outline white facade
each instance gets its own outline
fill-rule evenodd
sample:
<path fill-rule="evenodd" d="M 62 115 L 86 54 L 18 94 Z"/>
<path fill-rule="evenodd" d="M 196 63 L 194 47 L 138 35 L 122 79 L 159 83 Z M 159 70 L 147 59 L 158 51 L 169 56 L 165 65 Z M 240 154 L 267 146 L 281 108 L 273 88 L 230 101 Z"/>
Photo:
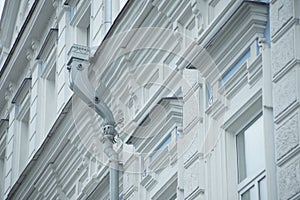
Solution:
<path fill-rule="evenodd" d="M 236 0 L 71 0 L 29 0 L 25 1 L 6 1 L 0 24 L 0 43 L 1 47 L 0 62 L 0 185 L 1 199 L 27 199 L 31 200 L 52 199 L 109 199 L 109 180 L 108 159 L 104 153 L 101 132 L 102 119 L 68 88 L 69 76 L 67 68 L 71 66 L 74 56 L 90 66 L 90 80 L 114 114 L 118 134 L 114 148 L 119 154 L 120 182 L 120 199 L 187 200 L 197 199 L 202 200 L 283 200 L 300 198 L 300 159 L 299 149 L 300 135 L 299 102 L 300 92 L 299 85 L 300 31 L 299 27 L 300 5 L 299 0 L 246 1 Z"/>

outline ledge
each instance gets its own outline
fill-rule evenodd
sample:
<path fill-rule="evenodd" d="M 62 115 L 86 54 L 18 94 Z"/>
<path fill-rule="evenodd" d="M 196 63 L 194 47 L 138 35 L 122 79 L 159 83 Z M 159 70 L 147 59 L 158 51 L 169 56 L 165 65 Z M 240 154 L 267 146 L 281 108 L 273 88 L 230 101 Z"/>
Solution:
<path fill-rule="evenodd" d="M 192 200 L 199 196 L 200 194 L 204 195 L 205 191 L 205 190 L 199 187 L 197 187 L 194 191 L 185 198 L 185 200 Z"/>
<path fill-rule="evenodd" d="M 149 174 L 145 177 L 144 177 L 140 183 L 140 184 L 146 188 L 147 191 L 148 189 L 148 191 L 155 186 L 158 182 L 152 175 Z"/>
<path fill-rule="evenodd" d="M 13 104 L 20 103 L 19 101 L 23 99 L 28 91 L 30 90 L 31 82 L 31 78 L 24 78 L 21 84 L 15 94 L 11 102 Z"/>
<path fill-rule="evenodd" d="M 58 33 L 58 29 L 56 28 L 50 28 L 44 41 L 43 42 L 43 43 L 36 58 L 37 60 L 41 58 L 41 57 L 45 57 L 43 56 L 48 53 L 51 47 L 50 46 L 51 43 L 56 42 L 53 40 L 57 39 Z"/>

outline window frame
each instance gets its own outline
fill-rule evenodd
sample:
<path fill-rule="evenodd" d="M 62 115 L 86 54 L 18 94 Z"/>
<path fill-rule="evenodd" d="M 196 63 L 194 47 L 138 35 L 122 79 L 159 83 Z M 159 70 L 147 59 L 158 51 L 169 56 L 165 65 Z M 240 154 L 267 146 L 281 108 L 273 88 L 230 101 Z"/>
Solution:
<path fill-rule="evenodd" d="M 28 91 L 21 104 L 17 104 L 16 114 L 17 126 L 17 131 L 16 144 L 17 150 L 16 148 L 17 156 L 16 155 L 17 162 L 17 176 L 21 175 L 21 174 L 26 167 L 27 164 L 29 160 L 29 150 L 30 130 L 30 100 L 31 96 L 30 91 Z M 22 140 L 22 144 L 25 144 L 27 149 L 26 148 L 25 156 L 27 156 L 27 158 L 22 158 L 25 159 L 23 164 L 22 162 L 21 164 L 21 157 L 23 153 L 24 155 L 24 150 L 21 146 L 22 134 L 27 134 L 27 143 L 25 143 Z M 25 133 L 22 127 L 22 126 L 23 123 L 27 123 L 28 129 Z"/>
<path fill-rule="evenodd" d="M 58 77 L 56 66 L 56 60 L 57 52 L 56 47 L 57 49 L 55 42 L 53 42 L 52 46 L 51 44 L 51 49 L 46 56 L 42 59 L 40 64 L 41 66 L 41 72 L 40 77 L 42 78 L 42 82 L 41 93 L 45 98 L 42 99 L 42 109 L 44 112 L 42 119 L 43 117 L 43 133 L 44 133 L 43 137 L 47 134 L 55 120 L 57 115 L 57 104 L 58 92 L 57 83 Z M 51 112 L 54 112 L 52 116 L 49 116 L 48 110 L 51 110 Z M 51 100 L 47 97 L 52 96 Z M 51 106 L 49 106 L 49 103 L 51 103 Z M 50 89 L 51 87 L 51 91 L 50 93 Z"/>
<path fill-rule="evenodd" d="M 1 170 L 0 173 L 1 182 L 0 187 L 0 199 L 3 199 L 5 191 L 5 187 L 6 187 L 5 183 L 6 175 L 6 169 L 7 157 L 6 144 L 8 129 L 9 123 L 9 119 L 5 118 L 7 119 L 1 119 L 0 124 L 0 162 L 1 163 L 0 170 Z"/>
<path fill-rule="evenodd" d="M 252 175 L 246 175 L 246 176 L 243 180 L 239 181 L 239 169 L 238 158 L 238 154 L 237 135 L 242 134 L 257 121 L 261 118 L 262 118 L 262 124 L 263 122 L 263 113 L 261 112 L 254 117 L 248 123 L 244 123 L 245 125 L 246 126 L 241 126 L 240 130 L 236 131 L 235 135 L 235 141 L 236 155 L 235 153 L 236 159 L 236 168 L 237 176 L 236 174 L 237 180 L 237 186 L 238 200 L 242 200 L 242 195 L 252 188 L 256 189 L 255 190 L 255 198 L 256 200 L 260 200 L 260 189 L 259 185 L 260 181 L 266 178 L 266 172 L 265 167 L 259 171 Z M 263 129 L 261 134 L 264 134 Z"/>
<path fill-rule="evenodd" d="M 263 90 L 259 89 L 251 95 L 251 97 L 242 104 L 240 106 L 223 124 L 223 128 L 226 132 L 225 136 L 225 140 L 226 172 L 226 179 L 229 184 L 227 188 L 228 199 L 240 199 L 238 191 L 239 187 L 238 178 L 237 154 L 236 141 L 236 134 L 240 132 L 258 116 L 262 113 L 262 91 Z"/>

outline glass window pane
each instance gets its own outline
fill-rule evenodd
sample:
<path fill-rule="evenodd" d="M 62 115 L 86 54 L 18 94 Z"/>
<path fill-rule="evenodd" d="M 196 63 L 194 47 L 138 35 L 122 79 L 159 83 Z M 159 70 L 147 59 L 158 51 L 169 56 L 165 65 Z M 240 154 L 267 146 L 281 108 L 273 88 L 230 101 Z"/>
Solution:
<path fill-rule="evenodd" d="M 255 198 L 255 190 L 253 186 L 252 188 L 251 188 L 241 195 L 241 200 L 254 200 Z"/>
<path fill-rule="evenodd" d="M 245 149 L 246 169 L 246 171 L 247 177 L 255 174 L 261 170 L 265 168 L 265 157 L 264 144 L 263 123 L 263 118 L 261 117 L 255 121 L 244 133 Z"/>
<path fill-rule="evenodd" d="M 246 178 L 246 168 L 245 151 L 244 139 L 244 135 L 245 134 L 241 133 L 237 135 L 237 146 L 238 168 L 238 178 L 239 182 L 240 182 Z"/>
<path fill-rule="evenodd" d="M 255 175 L 259 172 L 264 169 L 265 165 L 265 157 L 264 144 L 263 123 L 263 119 L 261 115 L 260 117 L 242 132 L 238 134 L 236 138 L 237 140 L 237 148 L 238 170 L 238 177 L 239 182 L 243 181 L 247 177 Z"/>
<path fill-rule="evenodd" d="M 267 200 L 267 189 L 266 178 L 264 177 L 263 179 L 259 181 L 259 196 L 260 196 L 259 200 Z"/>

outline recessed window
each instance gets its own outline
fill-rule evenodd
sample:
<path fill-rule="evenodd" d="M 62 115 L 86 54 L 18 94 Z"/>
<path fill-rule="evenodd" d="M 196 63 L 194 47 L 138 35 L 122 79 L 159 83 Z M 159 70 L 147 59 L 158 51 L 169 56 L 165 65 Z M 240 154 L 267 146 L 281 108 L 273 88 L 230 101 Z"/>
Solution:
<path fill-rule="evenodd" d="M 20 146 L 19 161 L 19 174 L 21 174 L 27 164 L 29 153 L 29 110 L 28 108 L 25 112 L 24 116 L 22 116 L 22 117 L 19 124 L 19 142 Z"/>
<path fill-rule="evenodd" d="M 57 100 L 56 83 L 56 66 L 55 64 L 52 66 L 47 66 L 50 68 L 48 72 L 48 74 L 46 74 L 45 81 L 45 86 L 44 91 L 45 95 L 45 133 L 49 133 L 48 132 L 52 126 L 56 117 L 57 111 L 56 113 L 57 107 L 56 109 L 57 104 Z"/>
<path fill-rule="evenodd" d="M 4 190 L 5 176 L 5 149 L 0 155 L 0 199 L 2 199 L 4 194 Z"/>
<path fill-rule="evenodd" d="M 235 63 L 222 75 L 221 80 L 221 84 L 223 85 L 232 77 L 233 77 L 234 74 L 246 63 L 248 59 L 251 55 L 251 53 L 250 49 L 251 48 L 247 49 Z"/>
<path fill-rule="evenodd" d="M 172 137 L 171 133 L 167 135 L 163 140 L 155 149 L 152 153 L 150 157 L 151 162 L 152 161 L 155 160 L 162 151 L 166 148 L 167 148 L 168 145 L 171 141 Z"/>
<path fill-rule="evenodd" d="M 84 14 L 80 19 L 76 25 L 76 44 L 82 45 L 84 46 L 91 47 L 91 30 L 90 21 L 91 9 L 92 8 L 88 7 L 86 12 Z"/>
<path fill-rule="evenodd" d="M 144 103 L 148 102 L 153 96 L 156 93 L 160 86 L 159 85 L 157 82 L 159 81 L 159 73 L 157 70 L 152 76 L 146 85 L 144 85 Z"/>
<path fill-rule="evenodd" d="M 31 78 L 25 78 L 22 82 L 15 95 L 12 101 L 13 104 L 15 104 L 16 117 L 17 123 L 16 140 L 16 145 L 14 146 L 16 154 L 15 164 L 13 168 L 16 172 L 17 176 L 21 174 L 25 168 L 28 162 L 29 158 L 29 142 L 30 138 L 29 136 L 30 114 L 30 110 L 31 88 Z"/>
<path fill-rule="evenodd" d="M 241 200 L 262 200 L 266 199 L 265 169 L 265 154 L 263 126 L 263 118 L 261 114 L 253 121 L 242 130 L 236 137 L 238 168 L 238 172 L 239 194 Z"/>

